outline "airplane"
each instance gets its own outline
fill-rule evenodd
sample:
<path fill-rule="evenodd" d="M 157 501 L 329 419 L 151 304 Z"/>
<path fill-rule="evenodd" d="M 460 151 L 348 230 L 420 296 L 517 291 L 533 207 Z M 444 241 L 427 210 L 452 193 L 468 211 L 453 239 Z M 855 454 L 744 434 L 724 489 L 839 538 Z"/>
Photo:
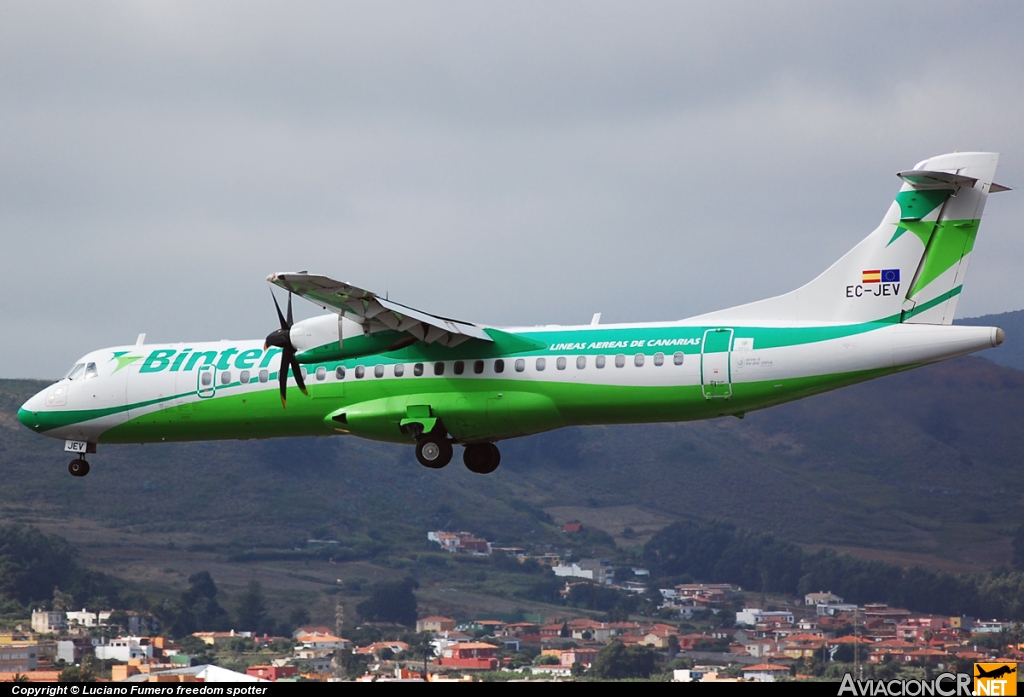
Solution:
<path fill-rule="evenodd" d="M 989 672 L 982 668 L 980 664 L 975 664 L 977 675 L 974 677 L 983 678 L 993 678 L 997 679 L 1016 672 L 1016 667 L 1012 667 L 1008 664 L 1002 665 Z"/>
<path fill-rule="evenodd" d="M 903 183 L 878 228 L 816 278 L 789 293 L 678 321 L 600 325 L 600 315 L 582 326 L 493 327 L 423 312 L 343 282 L 305 272 L 274 272 L 267 281 L 287 292 L 287 311 L 274 300 L 279 326 L 263 340 L 145 344 L 143 334 L 135 344 L 101 349 L 82 356 L 62 379 L 30 398 L 19 410 L 18 419 L 34 432 L 65 441 L 65 451 L 75 454 L 67 469 L 80 478 L 91 471 L 84 455 L 96 453 L 98 444 L 137 443 L 345 434 L 414 446 L 418 463 L 435 469 L 447 466 L 459 444 L 468 470 L 491 474 L 500 464 L 499 441 L 574 425 L 673 422 L 735 416 L 998 345 L 1005 339 L 1001 328 L 951 325 L 988 194 L 1009 189 L 993 182 L 997 153 L 963 152 L 932 157 L 897 175 Z M 292 295 L 313 302 L 330 313 L 295 323 Z"/>

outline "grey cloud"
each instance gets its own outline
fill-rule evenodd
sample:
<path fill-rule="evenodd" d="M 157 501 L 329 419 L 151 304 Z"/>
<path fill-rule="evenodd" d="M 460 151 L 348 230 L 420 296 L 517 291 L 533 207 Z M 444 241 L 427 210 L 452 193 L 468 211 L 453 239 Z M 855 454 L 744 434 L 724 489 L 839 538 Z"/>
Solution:
<path fill-rule="evenodd" d="M 1016 36 L 1024 11 L 1016 4 L 790 4 L 783 12 L 759 2 L 706 6 L 677 3 L 418 3 L 280 3 L 7 4 L 0 9 L 0 220 L 6 260 L 0 351 L 5 376 L 54 375 L 87 349 L 133 340 L 139 330 L 158 340 L 261 336 L 275 324 L 263 277 L 272 270 L 309 268 L 345 278 L 429 311 L 492 323 L 579 322 L 601 309 L 610 322 L 676 318 L 788 290 L 819 272 L 875 226 L 899 185 L 892 173 L 931 155 L 960 148 L 1002 151 L 1000 181 L 1024 186 L 1020 128 L 1024 52 Z M 990 202 L 960 309 L 963 315 L 1019 308 L 1020 194 L 1002 194 Z"/>

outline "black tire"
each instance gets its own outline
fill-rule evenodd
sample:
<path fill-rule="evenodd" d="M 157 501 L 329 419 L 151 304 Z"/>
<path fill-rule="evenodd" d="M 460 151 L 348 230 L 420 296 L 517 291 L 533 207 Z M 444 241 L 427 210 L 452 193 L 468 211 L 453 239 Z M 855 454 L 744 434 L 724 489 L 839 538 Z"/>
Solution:
<path fill-rule="evenodd" d="M 77 477 L 83 477 L 89 474 L 90 466 L 86 460 L 82 459 L 75 459 L 70 462 L 68 466 L 68 470 L 71 475 Z"/>
<path fill-rule="evenodd" d="M 489 474 L 496 470 L 500 463 L 500 452 L 496 446 L 492 443 L 474 443 L 466 446 L 463 457 L 465 466 L 472 472 L 479 474 Z"/>
<path fill-rule="evenodd" d="M 440 469 L 449 464 L 453 456 L 453 449 L 450 441 L 443 437 L 428 435 L 418 439 L 416 446 L 416 456 L 419 463 L 424 466 L 433 469 Z"/>

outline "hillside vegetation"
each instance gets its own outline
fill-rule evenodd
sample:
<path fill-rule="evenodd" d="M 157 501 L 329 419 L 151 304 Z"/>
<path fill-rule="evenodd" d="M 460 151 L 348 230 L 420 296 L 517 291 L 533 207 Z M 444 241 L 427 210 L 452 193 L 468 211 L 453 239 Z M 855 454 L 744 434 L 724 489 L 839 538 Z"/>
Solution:
<path fill-rule="evenodd" d="M 670 520 L 718 519 L 781 535 L 796 542 L 878 548 L 939 555 L 978 565 L 1009 563 L 1010 540 L 1022 518 L 1024 430 L 1024 372 L 972 357 L 946 362 L 757 413 L 701 423 L 575 428 L 503 443 L 503 466 L 493 476 L 472 475 L 457 462 L 438 472 L 417 466 L 411 449 L 345 437 L 103 447 L 91 459 L 93 472 L 83 480 L 69 477 L 61 443 L 33 435 L 16 421 L 16 408 L 44 383 L 0 380 L 0 522 L 46 517 L 94 519 L 105 526 L 147 531 L 186 531 L 234 554 L 300 556 L 293 548 L 309 537 L 335 536 L 343 543 L 331 553 L 340 559 L 370 558 L 397 543 L 422 545 L 429 529 L 468 529 L 502 544 L 563 540 L 546 509 L 575 506 L 596 510 L 626 505 L 653 511 Z M 624 530 L 606 530 L 618 538 Z"/>

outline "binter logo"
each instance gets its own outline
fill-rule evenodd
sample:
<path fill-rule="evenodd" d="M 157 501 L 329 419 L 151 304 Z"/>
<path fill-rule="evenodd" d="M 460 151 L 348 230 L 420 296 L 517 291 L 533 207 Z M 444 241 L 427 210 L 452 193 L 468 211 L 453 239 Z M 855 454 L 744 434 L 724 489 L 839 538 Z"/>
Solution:
<path fill-rule="evenodd" d="M 975 663 L 974 668 L 974 695 L 981 696 L 987 696 L 991 695 L 1006 696 L 1017 695 L 1017 686 L 1018 680 L 1016 663 Z"/>
<path fill-rule="evenodd" d="M 272 347 L 265 351 L 258 348 L 243 350 L 233 346 L 219 351 L 194 351 L 191 347 L 180 350 L 172 349 L 154 349 L 139 366 L 139 373 L 154 373 L 169 370 L 170 372 L 191 371 L 197 367 L 212 365 L 218 370 L 227 370 L 233 367 L 242 370 L 258 367 L 265 368 L 269 367 L 273 359 L 282 352 L 280 348 Z M 118 370 L 125 366 L 119 364 L 127 359 L 138 360 L 137 356 L 114 356 L 119 362 Z"/>

